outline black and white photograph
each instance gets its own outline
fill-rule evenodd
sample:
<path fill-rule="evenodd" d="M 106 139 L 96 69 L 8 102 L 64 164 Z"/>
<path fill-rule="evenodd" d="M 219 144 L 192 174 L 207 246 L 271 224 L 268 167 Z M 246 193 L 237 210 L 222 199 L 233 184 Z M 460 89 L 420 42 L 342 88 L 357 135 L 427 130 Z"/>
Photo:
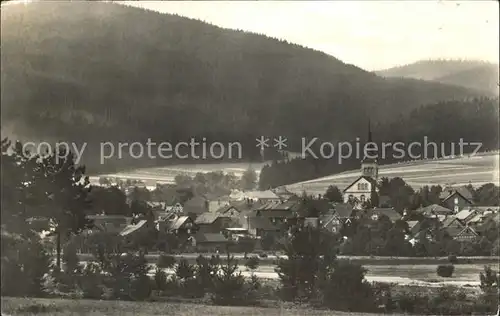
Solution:
<path fill-rule="evenodd" d="M 499 2 L 494 0 L 290 1 L 173 1 L 1 0 L 1 83 L 1 224 L 1 315 L 10 316 L 199 316 L 257 316 L 500 315 L 500 155 Z"/>

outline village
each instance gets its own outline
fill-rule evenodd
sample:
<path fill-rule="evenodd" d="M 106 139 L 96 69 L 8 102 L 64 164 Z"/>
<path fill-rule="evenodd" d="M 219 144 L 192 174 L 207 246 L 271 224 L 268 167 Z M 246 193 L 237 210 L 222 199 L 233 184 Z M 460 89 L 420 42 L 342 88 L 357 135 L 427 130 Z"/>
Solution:
<path fill-rule="evenodd" d="M 498 205 L 479 205 L 475 203 L 473 190 L 470 186 L 444 187 L 439 193 L 439 200 L 429 205 L 422 205 L 416 209 L 399 211 L 392 205 L 390 196 L 380 195 L 379 188 L 378 165 L 376 159 L 366 159 L 361 162 L 360 176 L 340 193 L 334 202 L 327 195 L 309 196 L 305 193 L 299 194 L 292 193 L 284 186 L 264 191 L 249 191 L 233 190 L 231 194 L 222 196 L 199 195 L 194 196 L 182 204 L 178 202 L 172 205 L 162 202 L 144 201 L 150 212 L 149 216 L 94 215 L 87 217 L 93 221 L 95 227 L 85 232 L 83 236 L 98 232 L 119 236 L 127 245 L 147 245 L 145 250 L 151 252 L 189 253 L 193 252 L 214 253 L 223 252 L 230 244 L 235 252 L 245 253 L 255 251 L 279 250 L 279 239 L 297 224 L 310 225 L 342 236 L 344 245 L 354 238 L 353 227 L 363 226 L 370 227 L 383 220 L 390 224 L 385 228 L 400 227 L 405 239 L 400 242 L 415 248 L 424 241 L 436 243 L 445 237 L 454 242 L 437 255 L 461 255 L 465 256 L 498 254 L 497 237 L 500 214 Z M 475 244 L 481 242 L 489 244 L 487 249 L 475 251 Z M 367 249 L 362 255 L 380 254 L 374 249 Z M 80 251 L 85 253 L 84 238 L 80 238 Z M 389 253 L 386 255 L 401 255 L 401 253 Z M 147 239 L 157 239 L 135 243 Z"/>

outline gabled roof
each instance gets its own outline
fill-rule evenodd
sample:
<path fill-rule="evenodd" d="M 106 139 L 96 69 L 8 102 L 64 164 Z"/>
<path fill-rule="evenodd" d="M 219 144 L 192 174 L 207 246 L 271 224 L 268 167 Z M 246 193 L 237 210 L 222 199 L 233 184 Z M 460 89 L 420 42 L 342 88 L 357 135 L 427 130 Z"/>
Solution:
<path fill-rule="evenodd" d="M 467 220 L 471 218 L 475 215 L 477 211 L 473 209 L 463 209 L 455 215 L 456 217 L 457 218 L 462 221 L 467 222 Z"/>
<path fill-rule="evenodd" d="M 377 186 L 377 184 L 376 180 L 370 177 L 366 176 L 360 176 L 344 189 L 343 192 L 345 192 L 351 187 L 355 184 L 361 179 L 363 179 L 371 183 L 373 187 Z"/>
<path fill-rule="evenodd" d="M 279 198 L 275 193 L 270 190 L 265 190 L 267 191 L 253 191 L 243 192 L 243 195 L 249 198 L 254 199 L 275 199 L 279 200 Z"/>
<path fill-rule="evenodd" d="M 445 200 L 449 199 L 452 196 L 456 193 L 457 193 L 465 199 L 471 202 L 473 201 L 473 194 L 468 188 L 464 186 L 459 186 L 461 187 L 452 188 L 454 187 L 448 187 L 443 190 L 440 194 L 440 199 Z"/>
<path fill-rule="evenodd" d="M 120 236 L 126 236 L 136 231 L 147 224 L 147 220 L 141 220 L 136 224 L 132 225 L 128 225 L 128 226 L 124 228 L 124 230 L 120 232 Z"/>
<path fill-rule="evenodd" d="M 205 212 L 201 214 L 195 219 L 195 224 L 210 224 L 214 223 L 217 219 L 217 218 L 221 217 L 221 214 L 219 213 L 209 212 Z"/>
<path fill-rule="evenodd" d="M 221 207 L 216 210 L 215 213 L 224 214 L 231 210 L 232 209 L 233 209 L 238 212 L 240 211 L 235 207 L 232 205 L 225 205 Z"/>
<path fill-rule="evenodd" d="M 408 227 L 410 231 L 420 222 L 417 221 L 407 221 Z"/>
<path fill-rule="evenodd" d="M 353 207 L 351 204 L 347 203 L 339 203 L 334 205 L 334 211 L 336 215 L 340 218 L 346 218 L 351 217 L 353 211 Z"/>
<path fill-rule="evenodd" d="M 441 222 L 443 227 L 444 228 L 449 227 L 452 223 L 457 222 L 461 227 L 465 227 L 464 226 L 461 221 L 459 221 L 457 217 L 453 216 L 448 216 Z"/>
<path fill-rule="evenodd" d="M 183 216 L 179 217 L 169 223 L 169 229 L 174 230 L 181 228 L 182 225 L 190 220 L 191 219 L 187 216 Z"/>
<path fill-rule="evenodd" d="M 437 215 L 450 215 L 455 213 L 451 210 L 442 206 L 435 204 L 433 204 L 419 209 L 415 211 L 426 216 Z"/>
<path fill-rule="evenodd" d="M 393 222 L 402 218 L 402 215 L 398 213 L 398 212 L 391 208 L 373 208 L 375 209 L 369 210 L 369 211 L 380 216 L 384 215 L 385 216 L 386 216 Z"/>

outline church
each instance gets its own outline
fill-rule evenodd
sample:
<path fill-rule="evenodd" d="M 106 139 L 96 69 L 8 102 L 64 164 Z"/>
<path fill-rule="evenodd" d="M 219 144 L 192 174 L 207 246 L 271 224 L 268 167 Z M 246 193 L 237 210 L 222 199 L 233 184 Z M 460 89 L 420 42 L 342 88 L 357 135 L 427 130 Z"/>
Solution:
<path fill-rule="evenodd" d="M 372 193 L 378 193 L 378 189 L 377 185 L 378 181 L 378 163 L 377 158 L 371 158 L 365 157 L 361 162 L 361 175 L 356 180 L 346 187 L 343 191 L 343 197 L 344 203 L 358 201 L 361 206 L 365 202 L 371 199 Z M 368 137 L 367 142 L 370 143 L 372 142 L 372 138 L 370 126 L 370 121 L 368 124 Z M 374 156 L 378 156 L 376 153 Z"/>

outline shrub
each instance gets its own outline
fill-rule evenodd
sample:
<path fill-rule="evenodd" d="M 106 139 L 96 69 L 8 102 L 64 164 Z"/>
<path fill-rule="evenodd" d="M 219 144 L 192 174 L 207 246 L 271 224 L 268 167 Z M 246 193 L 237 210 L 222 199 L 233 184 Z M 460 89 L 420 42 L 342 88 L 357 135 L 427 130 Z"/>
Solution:
<path fill-rule="evenodd" d="M 163 254 L 161 254 L 158 259 L 157 265 L 159 268 L 163 268 L 167 269 L 172 268 L 175 266 L 176 260 L 174 256 Z"/>
<path fill-rule="evenodd" d="M 82 276 L 80 285 L 83 293 L 84 298 L 91 299 L 101 299 L 104 293 L 105 288 L 104 283 L 104 278 L 101 267 L 98 263 L 94 262 L 88 262 L 85 266 L 82 271 Z"/>
<path fill-rule="evenodd" d="M 236 273 L 237 269 L 237 261 L 228 252 L 226 264 L 220 267 L 220 273 L 215 276 L 213 292 L 211 298 L 214 303 L 220 305 L 255 305 L 258 301 L 258 297 L 257 293 L 260 288 L 260 284 L 257 278 L 253 276 L 250 282 L 246 282 L 241 273 Z"/>
<path fill-rule="evenodd" d="M 448 257 L 448 261 L 452 264 L 456 264 L 458 263 L 458 259 L 456 255 L 449 255 Z"/>
<path fill-rule="evenodd" d="M 2 232 L 2 236 L 1 240 L 2 244 L 1 285 L 1 294 L 9 296 L 42 296 L 45 294 L 44 287 L 44 276 L 49 273 L 52 265 L 51 258 L 43 246 L 39 237 L 34 235 L 31 235 L 23 237 L 19 235 Z"/>
<path fill-rule="evenodd" d="M 498 303 L 500 299 L 499 294 L 499 278 L 498 273 L 492 270 L 490 266 L 484 266 L 484 272 L 480 272 L 480 287 L 483 293 L 481 296 L 481 301 L 485 304 L 491 307 L 491 309 L 495 308 Z"/>
<path fill-rule="evenodd" d="M 445 277 L 451 277 L 453 274 L 454 270 L 454 266 L 450 264 L 446 265 L 440 265 L 438 266 L 436 271 L 438 276 Z"/>
<path fill-rule="evenodd" d="M 213 288 L 214 280 L 215 276 L 218 272 L 220 262 L 220 258 L 217 256 L 213 256 L 209 259 L 206 258 L 200 255 L 196 260 L 197 264 L 195 275 L 196 279 L 199 281 L 200 286 L 205 290 L 212 290 Z"/>
<path fill-rule="evenodd" d="M 348 261 L 342 260 L 336 263 L 332 272 L 328 275 L 324 285 L 322 303 L 323 305 L 336 310 L 364 312 L 371 312 L 376 309 L 375 298 L 372 287 L 365 279 L 366 270 L 361 265 L 352 263 Z"/>
<path fill-rule="evenodd" d="M 155 271 L 154 279 L 155 285 L 155 289 L 161 291 L 165 291 L 167 288 L 167 282 L 168 280 L 166 272 L 158 268 Z"/>
<path fill-rule="evenodd" d="M 258 257 L 253 256 L 253 257 L 248 258 L 245 263 L 245 266 L 250 270 L 256 270 L 258 267 L 260 262 Z"/>

